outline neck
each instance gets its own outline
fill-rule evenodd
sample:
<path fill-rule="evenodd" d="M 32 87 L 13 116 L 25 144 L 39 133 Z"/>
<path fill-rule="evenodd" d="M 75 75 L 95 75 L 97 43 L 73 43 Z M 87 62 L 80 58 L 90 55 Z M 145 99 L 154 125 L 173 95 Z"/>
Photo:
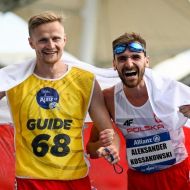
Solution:
<path fill-rule="evenodd" d="M 67 72 L 68 68 L 69 67 L 65 64 L 60 62 L 61 63 L 51 64 L 41 64 L 37 63 L 35 68 L 34 71 L 35 74 L 41 77 L 49 79 L 54 79 L 59 78 Z"/>
<path fill-rule="evenodd" d="M 141 106 L 145 104 L 148 99 L 148 94 L 145 82 L 143 80 L 137 87 L 133 88 L 131 88 L 124 86 L 123 87 L 124 92 L 128 100 L 132 105 L 137 106 Z"/>

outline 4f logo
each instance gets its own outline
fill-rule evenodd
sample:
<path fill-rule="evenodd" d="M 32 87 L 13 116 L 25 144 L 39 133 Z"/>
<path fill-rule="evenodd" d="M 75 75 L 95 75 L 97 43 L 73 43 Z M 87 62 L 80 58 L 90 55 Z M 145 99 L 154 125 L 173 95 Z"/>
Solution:
<path fill-rule="evenodd" d="M 133 123 L 133 119 L 129 119 L 125 121 L 123 125 L 125 126 L 129 126 Z"/>
<path fill-rule="evenodd" d="M 160 123 L 162 122 L 154 113 L 154 118 L 155 122 Z"/>

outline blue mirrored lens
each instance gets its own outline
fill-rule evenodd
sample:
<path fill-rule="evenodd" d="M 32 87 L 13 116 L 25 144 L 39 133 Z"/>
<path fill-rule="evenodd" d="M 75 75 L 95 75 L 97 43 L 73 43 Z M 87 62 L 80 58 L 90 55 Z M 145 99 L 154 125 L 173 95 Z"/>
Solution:
<path fill-rule="evenodd" d="M 122 53 L 126 50 L 127 46 L 127 44 L 117 44 L 119 45 L 115 46 L 114 50 L 114 54 L 118 54 Z"/>
<path fill-rule="evenodd" d="M 133 43 L 128 44 L 128 49 L 133 52 L 140 52 L 144 51 L 144 49 L 142 45 L 136 42 L 131 42 Z"/>
<path fill-rule="evenodd" d="M 127 48 L 129 51 L 135 52 L 139 52 L 137 53 L 144 51 L 144 49 L 142 45 L 140 43 L 136 42 L 133 42 L 127 45 L 128 44 L 119 44 L 114 47 L 113 53 L 116 54 L 120 54 L 126 51 Z"/>

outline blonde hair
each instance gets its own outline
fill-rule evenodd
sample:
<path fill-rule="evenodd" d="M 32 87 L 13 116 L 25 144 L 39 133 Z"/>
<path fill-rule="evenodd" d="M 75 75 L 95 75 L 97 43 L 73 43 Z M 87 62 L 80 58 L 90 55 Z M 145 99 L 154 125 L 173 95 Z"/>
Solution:
<path fill-rule="evenodd" d="M 50 11 L 47 11 L 43 12 L 39 14 L 33 16 L 29 19 L 28 23 L 28 27 L 29 35 L 31 36 L 33 30 L 40 25 L 43 24 L 57 21 L 63 25 L 63 22 L 65 17 L 62 15 L 55 14 L 54 12 Z"/>

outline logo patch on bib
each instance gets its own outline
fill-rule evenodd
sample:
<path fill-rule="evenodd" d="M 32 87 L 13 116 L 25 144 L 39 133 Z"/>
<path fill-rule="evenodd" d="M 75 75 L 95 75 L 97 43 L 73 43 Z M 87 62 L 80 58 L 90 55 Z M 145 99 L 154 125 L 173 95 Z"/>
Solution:
<path fill-rule="evenodd" d="M 59 101 L 59 96 L 58 92 L 54 89 L 49 87 L 47 87 L 40 89 L 37 93 L 36 98 L 37 102 L 39 105 L 41 107 L 45 109 L 54 109 L 57 105 L 57 104 Z"/>

